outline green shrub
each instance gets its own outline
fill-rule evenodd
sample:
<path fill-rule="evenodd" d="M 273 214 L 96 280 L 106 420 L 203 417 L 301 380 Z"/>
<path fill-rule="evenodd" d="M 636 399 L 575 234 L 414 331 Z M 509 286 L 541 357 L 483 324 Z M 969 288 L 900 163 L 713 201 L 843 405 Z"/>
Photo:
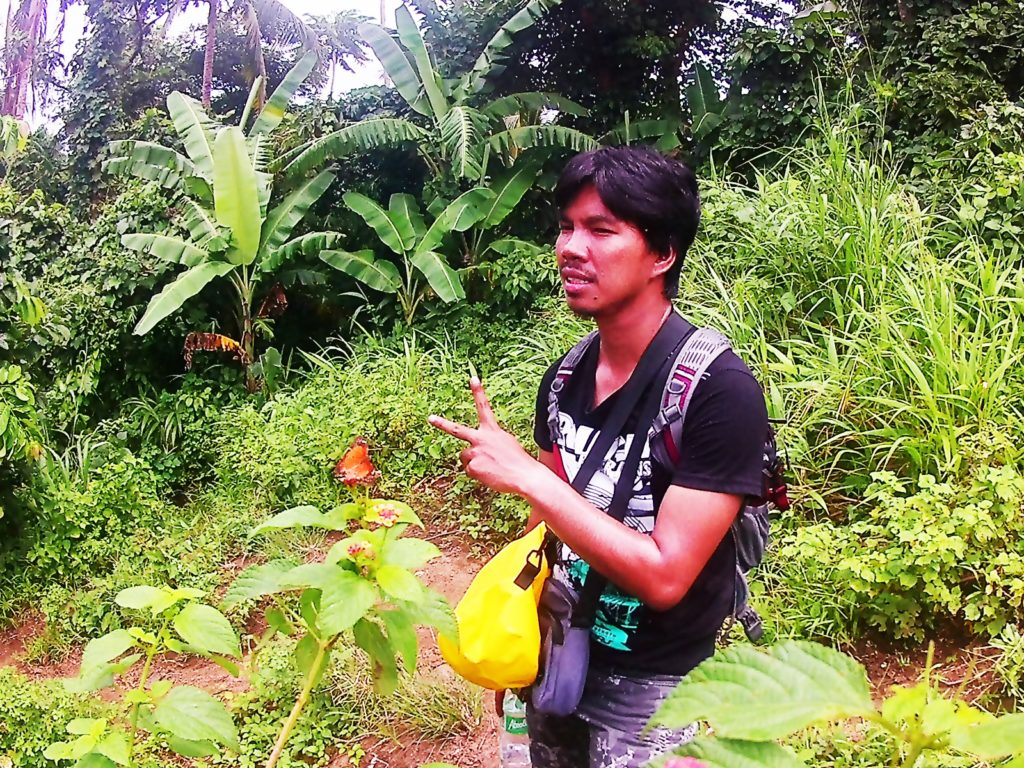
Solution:
<path fill-rule="evenodd" d="M 923 638 L 927 630 L 950 621 L 968 625 L 981 634 L 995 635 L 1008 623 L 1024 617 L 1024 474 L 1014 467 L 987 462 L 976 465 L 965 480 L 940 482 L 930 475 L 922 475 L 912 484 L 889 472 L 876 472 L 863 506 L 851 510 L 847 525 L 825 522 L 800 528 L 786 538 L 774 558 L 802 562 L 810 583 L 842 592 L 853 602 L 850 617 L 834 616 L 835 621 L 870 627 L 896 637 Z"/>
<path fill-rule="evenodd" d="M 52 742 L 66 737 L 65 724 L 73 718 L 101 716 L 109 710 L 108 706 L 94 699 L 65 691 L 59 681 L 33 682 L 8 668 L 0 668 L 0 732 L 0 766 L 6 757 L 15 768 L 53 768 L 54 763 L 43 757 L 43 751 Z"/>

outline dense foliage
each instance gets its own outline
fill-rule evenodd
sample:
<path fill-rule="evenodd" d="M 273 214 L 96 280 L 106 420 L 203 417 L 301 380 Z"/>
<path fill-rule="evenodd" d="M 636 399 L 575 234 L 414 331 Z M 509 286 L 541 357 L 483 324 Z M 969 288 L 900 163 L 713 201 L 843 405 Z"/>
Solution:
<path fill-rule="evenodd" d="M 537 383 L 546 367 L 588 328 L 561 306 L 551 244 L 557 223 L 549 188 L 568 153 L 600 144 L 648 141 L 700 164 L 702 229 L 684 268 L 679 307 L 691 319 L 723 330 L 763 384 L 790 471 L 795 508 L 777 522 L 774 549 L 752 586 L 770 639 L 913 643 L 935 638 L 986 645 L 1003 709 L 1020 705 L 1024 664 L 1024 452 L 1018 439 L 1024 404 L 1024 134 L 1022 18 L 1019 0 L 780 3 L 750 1 L 632 4 L 577 0 L 450 4 L 419 0 L 399 9 L 396 31 L 348 17 L 308 20 L 322 58 L 339 66 L 373 56 L 386 68 L 390 83 L 337 96 L 317 93 L 333 76 L 297 45 L 265 48 L 266 104 L 243 18 L 221 15 L 209 73 L 205 29 L 167 38 L 167 3 L 89 0 L 89 23 L 55 103 L 64 120 L 56 136 L 4 118 L 0 184 L 0 619 L 39 621 L 24 658 L 55 662 L 89 639 L 119 651 L 88 656 L 104 676 L 137 652 L 213 653 L 175 631 L 177 615 L 201 613 L 199 595 L 220 597 L 245 564 L 212 634 L 242 640 L 220 656 L 251 661 L 248 693 L 206 706 L 224 728 L 184 740 L 236 750 L 222 764 L 327 764 L 340 753 L 360 760 L 366 731 L 384 720 L 433 736 L 465 727 L 477 696 L 446 681 L 433 691 L 411 672 L 411 624 L 444 624 L 445 611 L 406 615 L 386 602 L 422 597 L 411 575 L 435 550 L 409 543 L 407 563 L 385 562 L 387 525 L 330 472 L 355 438 L 369 438 L 382 494 L 406 519 L 489 546 L 518 532 L 527 513 L 520 501 L 483 491 L 459 473 L 454 442 L 425 423 L 430 412 L 471 419 L 467 377 L 482 375 L 501 422 L 530 445 Z M 724 709 L 693 710 L 683 690 L 665 716 L 684 723 L 700 716 L 740 742 L 701 740 L 690 752 L 714 766 L 755 751 L 764 765 L 915 765 L 921 751 L 946 749 L 942 765 L 986 766 L 1015 750 L 982 750 L 965 729 L 987 718 L 924 681 L 876 709 L 855 682 L 860 730 L 833 731 L 817 716 L 753 736 Z M 166 765 L 165 743 L 179 735 L 151 717 L 124 730 L 132 714 L 1 669 L 0 765 L 52 766 L 44 757 L 132 752 L 135 765 Z M 862 673 L 847 659 L 788 643 L 770 657 L 809 654 L 848 682 Z M 172 689 L 142 680 L 131 706 L 153 716 Z M 163 613 L 130 598 L 142 588 L 179 596 Z M 41 85 L 62 79 L 42 48 L 33 60 Z M 744 647 L 721 664 L 771 664 Z M 258 603 L 277 638 L 244 621 Z M 5 51 L 4 66 L 30 55 L 23 36 Z M 739 671 L 709 667 L 706 686 Z M 915 720 L 904 713 L 926 702 L 932 715 Z M 209 74 L 211 109 L 198 103 Z M 35 18 L 27 0 L 16 23 Z M 835 705 L 821 688 L 813 704 Z"/>

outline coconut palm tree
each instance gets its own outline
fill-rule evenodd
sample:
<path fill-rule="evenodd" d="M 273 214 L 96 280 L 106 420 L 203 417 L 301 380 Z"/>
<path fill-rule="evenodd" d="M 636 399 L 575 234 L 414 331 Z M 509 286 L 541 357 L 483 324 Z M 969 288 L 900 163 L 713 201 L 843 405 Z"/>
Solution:
<path fill-rule="evenodd" d="M 257 94 L 256 107 L 260 107 L 265 99 L 266 68 L 262 44 L 264 38 L 286 45 L 300 44 L 305 51 L 313 50 L 320 56 L 320 43 L 314 30 L 304 21 L 279 0 L 174 0 L 169 4 L 164 28 L 190 5 L 205 1 L 208 7 L 201 98 L 202 104 L 206 110 L 210 108 L 218 21 L 222 14 L 230 14 L 238 17 L 246 31 L 252 53 L 254 70 L 258 78 L 264 78 Z"/>
<path fill-rule="evenodd" d="M 45 44 L 47 29 L 47 0 L 23 0 L 16 10 L 12 1 L 7 12 L 2 60 L 2 74 L 4 82 L 3 99 L 0 105 L 0 115 L 8 115 L 20 120 L 27 113 L 29 92 L 40 79 L 40 68 L 45 66 Z"/>

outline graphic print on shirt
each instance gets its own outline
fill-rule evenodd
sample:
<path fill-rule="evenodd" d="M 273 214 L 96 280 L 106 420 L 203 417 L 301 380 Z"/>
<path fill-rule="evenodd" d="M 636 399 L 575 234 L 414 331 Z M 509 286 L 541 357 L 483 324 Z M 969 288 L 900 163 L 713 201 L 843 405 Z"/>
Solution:
<path fill-rule="evenodd" d="M 622 592 L 609 583 L 601 595 L 591 635 L 604 645 L 617 650 L 629 651 L 631 641 L 637 630 L 641 603 L 638 599 Z M 624 462 L 635 437 L 632 433 L 618 436 L 609 449 L 600 467 L 596 470 L 583 494 L 585 498 L 601 510 L 607 510 L 611 502 L 615 486 L 619 480 Z M 623 523 L 634 530 L 650 535 L 654 530 L 655 515 L 651 483 L 650 445 L 645 442 L 631 496 Z M 591 427 L 576 424 L 568 414 L 559 412 L 560 437 L 558 447 L 563 467 L 569 480 L 573 480 L 599 436 L 600 432 Z M 590 567 L 563 543 L 561 555 L 564 566 L 560 568 L 559 576 L 579 592 Z"/>

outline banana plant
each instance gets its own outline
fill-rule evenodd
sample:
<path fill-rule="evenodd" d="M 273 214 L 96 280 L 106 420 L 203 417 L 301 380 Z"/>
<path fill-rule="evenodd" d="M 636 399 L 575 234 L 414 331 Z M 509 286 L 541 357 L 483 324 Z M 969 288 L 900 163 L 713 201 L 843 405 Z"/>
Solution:
<path fill-rule="evenodd" d="M 447 205 L 440 203 L 430 206 L 438 214 L 428 227 L 415 197 L 407 194 L 393 194 L 387 210 L 370 198 L 355 192 L 347 192 L 343 197 L 346 206 L 362 218 L 374 231 L 382 244 L 400 259 L 397 264 L 390 259 L 376 258 L 373 249 L 352 252 L 336 249 L 324 250 L 319 257 L 327 264 L 349 275 L 373 290 L 396 295 L 407 325 L 412 325 L 417 310 L 430 290 L 446 304 L 465 300 L 466 294 L 459 275 L 438 251 L 445 239 L 453 232 L 464 232 L 479 222 L 501 215 L 497 196 L 489 189 L 478 187 L 466 192 Z"/>
<path fill-rule="evenodd" d="M 267 170 L 271 151 L 269 135 L 283 120 L 288 103 L 299 84 L 310 74 L 317 60 L 310 52 L 287 75 L 245 133 L 260 84 L 255 82 L 238 125 L 226 126 L 211 119 L 198 102 L 176 91 L 168 97 L 168 111 L 187 154 L 150 142 L 116 142 L 112 148 L 113 156 L 105 165 L 109 172 L 150 180 L 178 194 L 181 215 L 177 223 L 189 236 L 135 232 L 122 236 L 122 245 L 186 268 L 151 300 L 133 332 L 143 336 L 219 277 L 228 279 L 233 289 L 235 318 L 239 335 L 237 340 L 217 334 L 190 334 L 186 342 L 186 363 L 195 350 L 231 351 L 242 363 L 250 391 L 259 385 L 251 371 L 255 358 L 255 331 L 288 306 L 280 284 L 283 266 L 300 255 L 312 257 L 340 243 L 341 235 L 335 232 L 316 232 L 292 237 L 294 228 L 333 182 L 335 173 L 327 169 L 302 182 L 271 209 L 273 177 Z M 315 280 L 311 272 L 298 277 Z"/>
<path fill-rule="evenodd" d="M 478 57 L 472 69 L 453 82 L 443 78 L 408 7 L 401 5 L 396 11 L 397 41 L 390 31 L 376 24 L 360 25 L 360 32 L 410 109 L 423 119 L 416 121 L 399 118 L 377 118 L 356 123 L 302 145 L 287 156 L 287 173 L 301 172 L 357 151 L 409 142 L 416 144 L 421 158 L 435 177 L 444 176 L 485 183 L 489 159 L 497 156 L 505 165 L 511 165 L 523 150 L 538 146 L 558 146 L 580 151 L 597 147 L 597 141 L 583 132 L 552 123 L 538 124 L 541 111 L 550 109 L 573 115 L 587 115 L 586 108 L 557 94 L 533 92 L 519 93 L 497 98 L 480 105 L 488 75 L 500 70 L 501 62 L 515 34 L 529 27 L 562 0 L 532 0 L 500 28 Z"/>

